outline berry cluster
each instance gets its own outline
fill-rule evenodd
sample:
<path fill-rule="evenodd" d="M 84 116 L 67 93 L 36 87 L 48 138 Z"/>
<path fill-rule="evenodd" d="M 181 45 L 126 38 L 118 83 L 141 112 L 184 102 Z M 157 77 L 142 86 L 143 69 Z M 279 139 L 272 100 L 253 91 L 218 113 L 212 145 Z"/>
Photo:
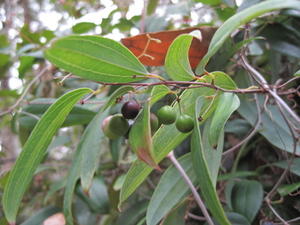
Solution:
<path fill-rule="evenodd" d="M 109 116 L 103 120 L 102 125 L 102 129 L 104 133 L 108 138 L 113 139 L 126 135 L 130 131 L 130 126 L 127 119 L 134 119 L 138 114 L 142 106 L 135 100 L 131 100 L 124 103 L 121 109 L 121 113 Z M 150 114 L 150 124 L 152 135 L 159 128 L 159 124 L 163 124 L 167 125 L 175 122 L 176 127 L 180 132 L 187 133 L 191 131 L 194 127 L 194 123 L 192 118 L 186 114 L 181 114 L 177 119 L 177 113 L 171 106 L 167 105 L 159 109 L 157 113 L 157 116 L 153 113 Z"/>

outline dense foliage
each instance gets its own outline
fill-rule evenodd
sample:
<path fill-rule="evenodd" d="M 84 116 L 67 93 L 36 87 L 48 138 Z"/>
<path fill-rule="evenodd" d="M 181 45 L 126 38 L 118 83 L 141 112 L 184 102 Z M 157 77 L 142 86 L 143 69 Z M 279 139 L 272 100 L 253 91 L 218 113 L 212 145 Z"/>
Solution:
<path fill-rule="evenodd" d="M 299 99 L 300 53 L 300 0 L 248 0 L 241 1 L 225 0 L 145 1 L 138 16 L 131 12 L 143 1 L 98 1 L 90 0 L 34 1 L 0 1 L 0 108 L 0 200 L 0 224 L 46 225 L 56 220 L 55 224 L 108 225 L 176 225 L 189 224 L 251 225 L 300 224 L 300 205 L 299 190 L 300 186 Z M 51 15 L 56 15 L 57 28 L 48 25 Z M 91 22 L 86 15 L 101 15 L 98 22 Z M 129 38 L 139 32 L 141 36 Z"/>

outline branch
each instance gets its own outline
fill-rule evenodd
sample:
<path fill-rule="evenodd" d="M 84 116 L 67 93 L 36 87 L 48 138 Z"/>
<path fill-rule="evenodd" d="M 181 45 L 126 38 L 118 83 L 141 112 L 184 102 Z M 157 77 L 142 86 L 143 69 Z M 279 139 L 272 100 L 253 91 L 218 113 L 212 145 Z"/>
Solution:
<path fill-rule="evenodd" d="M 44 68 L 36 75 L 36 77 L 32 80 L 31 81 L 23 92 L 22 94 L 16 102 L 16 103 L 7 109 L 6 111 L 0 112 L 0 117 L 5 115 L 6 114 L 11 113 L 15 108 L 19 106 L 19 105 L 23 100 L 30 89 L 34 83 L 44 75 L 46 71 L 48 71 L 51 67 L 52 66 L 48 66 Z"/>
<path fill-rule="evenodd" d="M 252 76 L 256 81 L 256 82 L 260 84 L 262 88 L 266 90 L 275 100 L 278 104 L 280 104 L 285 111 L 298 123 L 298 127 L 300 127 L 300 119 L 298 116 L 286 103 L 276 92 L 277 91 L 272 90 L 268 84 L 263 76 L 253 67 L 249 64 L 244 54 L 241 54 L 241 59 L 243 63 L 244 68 L 248 71 L 249 71 Z"/>
<path fill-rule="evenodd" d="M 171 151 L 168 155 L 168 157 L 171 161 L 174 166 L 175 166 L 182 177 L 191 190 L 194 197 L 204 216 L 206 220 L 209 225 L 214 225 L 214 224 L 203 202 L 195 187 L 190 179 L 180 164 L 175 157 L 173 151 Z"/>

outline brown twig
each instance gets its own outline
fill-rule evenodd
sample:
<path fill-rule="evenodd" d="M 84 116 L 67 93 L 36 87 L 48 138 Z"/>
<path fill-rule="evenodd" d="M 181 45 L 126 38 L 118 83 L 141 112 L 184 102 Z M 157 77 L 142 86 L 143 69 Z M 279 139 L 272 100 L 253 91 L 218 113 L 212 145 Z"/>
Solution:
<path fill-rule="evenodd" d="M 189 187 L 192 192 L 193 196 L 194 196 L 195 200 L 200 208 L 206 220 L 209 225 L 214 225 L 214 223 L 211 218 L 201 198 L 192 182 L 180 164 L 175 157 L 173 151 L 171 151 L 168 155 L 168 157 L 171 161 L 173 165 L 177 168 L 178 171 L 186 183 Z"/>

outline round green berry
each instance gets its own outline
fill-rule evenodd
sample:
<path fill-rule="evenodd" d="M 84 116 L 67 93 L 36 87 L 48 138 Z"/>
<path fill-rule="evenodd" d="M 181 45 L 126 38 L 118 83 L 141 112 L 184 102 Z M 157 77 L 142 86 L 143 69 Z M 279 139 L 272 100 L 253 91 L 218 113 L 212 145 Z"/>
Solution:
<path fill-rule="evenodd" d="M 193 130 L 194 126 L 194 122 L 192 118 L 189 115 L 183 114 L 181 115 L 180 115 L 176 121 L 176 124 L 175 122 L 176 127 L 179 131 L 183 133 L 187 133 Z"/>
<path fill-rule="evenodd" d="M 172 107 L 167 105 L 168 106 L 164 106 L 158 110 L 157 114 L 158 120 L 159 118 L 160 123 L 165 124 L 171 124 L 175 122 L 176 118 L 177 117 L 176 112 Z"/>

